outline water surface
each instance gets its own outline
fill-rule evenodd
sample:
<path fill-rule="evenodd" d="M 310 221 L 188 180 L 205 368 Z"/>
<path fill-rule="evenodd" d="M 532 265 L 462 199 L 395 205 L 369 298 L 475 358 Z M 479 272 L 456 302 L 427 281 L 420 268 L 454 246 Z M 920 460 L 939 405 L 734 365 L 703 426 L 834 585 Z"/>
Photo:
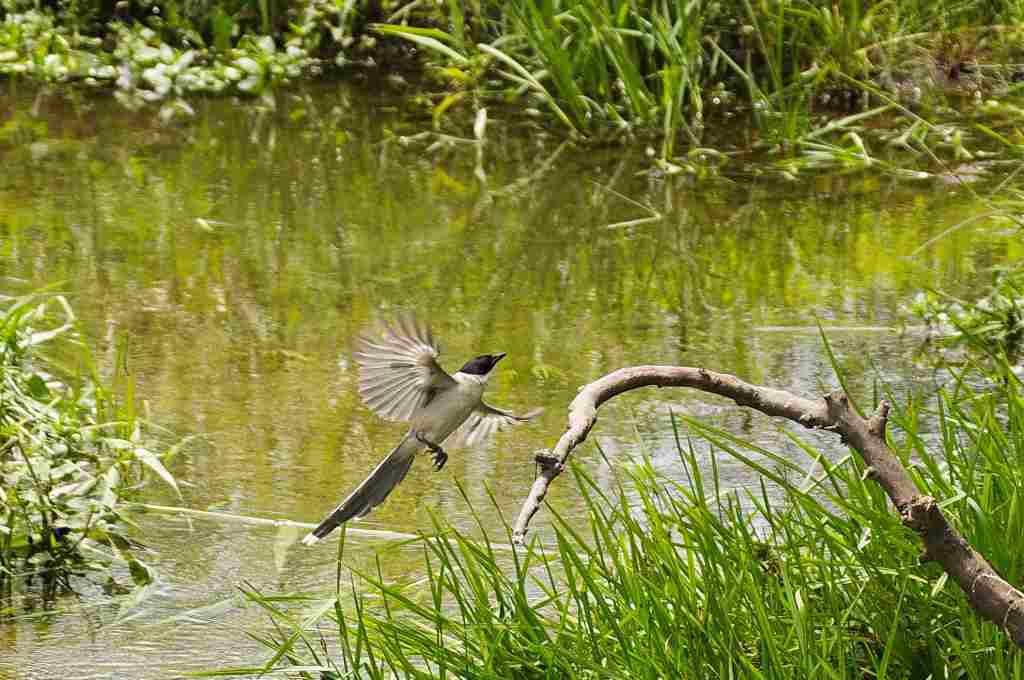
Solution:
<path fill-rule="evenodd" d="M 153 482 L 143 500 L 250 516 L 315 522 L 360 480 L 403 434 L 400 426 L 378 420 L 358 402 L 350 353 L 358 331 L 405 308 L 431 318 L 450 371 L 478 352 L 508 351 L 491 384 L 490 400 L 507 408 L 546 407 L 545 416 L 474 451 L 454 452 L 441 474 L 421 462 L 387 503 L 360 526 L 407 533 L 431 527 L 431 512 L 472 530 L 475 522 L 457 487 L 460 483 L 488 527 L 501 534 L 499 513 L 486 498 L 489 487 L 505 517 L 514 518 L 533 478 L 532 455 L 555 442 L 577 387 L 617 367 L 641 363 L 701 365 L 804 394 L 818 394 L 837 385 L 814 325 L 824 323 L 856 395 L 868 402 L 879 381 L 903 395 L 928 389 L 931 374 L 913 363 L 920 335 L 900 332 L 904 306 L 918 290 L 933 287 L 968 296 L 991 280 L 991 267 L 1022 255 L 1022 245 L 984 221 L 958 230 L 917 254 L 918 245 L 985 207 L 965 190 L 874 174 L 824 175 L 792 181 L 728 167 L 722 177 L 653 174 L 643 148 L 575 149 L 529 123 L 491 124 L 482 151 L 466 139 L 431 149 L 438 138 L 415 138 L 432 123 L 393 91 L 331 84 L 281 94 L 275 111 L 232 100 L 199 102 L 194 122 L 170 128 L 102 99 L 37 96 L 6 83 L 0 108 L 0 293 L 19 293 L 62 281 L 105 375 L 113 371 L 118 344 L 124 344 L 143 412 L 180 435 L 203 434 L 171 463 L 185 499 Z M 232 602 L 242 581 L 272 592 L 334 587 L 334 542 L 309 550 L 297 544 L 300 530 L 145 513 L 136 533 L 161 577 L 152 595 L 135 605 L 107 596 L 98 577 L 47 610 L 29 595 L 16 603 L 28 616 L 0 626 L 0 678 L 167 678 L 186 671 L 256 663 L 265 657 L 243 631 L 264 625 L 257 610 Z M 626 395 L 605 407 L 593 434 L 615 469 L 642 455 L 671 477 L 679 475 L 669 411 L 696 416 L 767 447 L 800 457 L 777 423 L 713 397 L 684 391 L 648 390 Z M 389 551 L 383 565 L 388 578 L 413 577 L 422 568 L 418 551 Z M 549 499 L 567 516 L 581 520 L 581 500 L 568 475 L 554 484 Z M 352 537 L 348 550 L 353 564 L 371 564 L 379 542 Z M 742 489 L 757 480 L 749 470 L 723 459 L 725 484 Z M 603 481 L 613 474 L 590 443 L 577 458 Z M 834 456 L 842 453 L 827 435 L 799 433 Z M 549 517 L 542 511 L 533 525 L 543 536 Z M 446 129 L 453 137 L 472 137 L 468 130 Z"/>

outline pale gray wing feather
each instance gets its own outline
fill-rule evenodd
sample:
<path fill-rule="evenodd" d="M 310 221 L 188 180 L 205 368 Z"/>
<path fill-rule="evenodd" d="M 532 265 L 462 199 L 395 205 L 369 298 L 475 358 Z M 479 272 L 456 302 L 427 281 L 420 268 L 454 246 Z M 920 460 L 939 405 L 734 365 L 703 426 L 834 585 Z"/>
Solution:
<path fill-rule="evenodd" d="M 303 540 L 304 545 L 313 545 L 330 533 L 337 527 L 350 519 L 362 517 L 384 501 L 390 493 L 406 476 L 415 458 L 416 453 L 423 447 L 416 440 L 407 435 L 400 445 L 391 452 L 347 498 L 311 532 Z"/>
<path fill-rule="evenodd" d="M 408 421 L 420 407 L 426 404 L 437 390 L 452 386 L 456 383 L 436 362 L 439 352 L 430 327 L 411 316 L 402 316 L 394 325 L 387 327 L 377 336 L 366 334 L 361 336 L 353 356 L 359 367 L 359 393 L 365 404 L 378 415 L 388 420 Z"/>
<path fill-rule="evenodd" d="M 466 420 L 447 441 L 451 445 L 456 447 L 463 446 L 472 447 L 488 439 L 498 431 L 512 425 L 531 420 L 543 412 L 543 408 L 536 408 L 523 415 L 517 415 L 513 413 L 490 405 L 485 402 L 481 401 Z"/>

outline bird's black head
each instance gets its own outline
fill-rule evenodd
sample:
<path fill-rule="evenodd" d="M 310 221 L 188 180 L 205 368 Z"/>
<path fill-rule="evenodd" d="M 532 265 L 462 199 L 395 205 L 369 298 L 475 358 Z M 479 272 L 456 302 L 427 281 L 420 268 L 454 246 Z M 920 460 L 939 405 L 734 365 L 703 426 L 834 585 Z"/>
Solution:
<path fill-rule="evenodd" d="M 493 368 L 506 354 L 502 351 L 501 353 L 480 355 L 469 361 L 460 369 L 460 373 L 475 375 L 487 375 Z"/>

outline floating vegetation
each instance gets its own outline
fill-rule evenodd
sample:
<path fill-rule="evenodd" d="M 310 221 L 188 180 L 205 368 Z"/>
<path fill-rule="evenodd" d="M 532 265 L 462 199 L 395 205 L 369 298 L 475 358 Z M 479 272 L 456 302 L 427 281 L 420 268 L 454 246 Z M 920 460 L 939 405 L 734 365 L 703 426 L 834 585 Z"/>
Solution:
<path fill-rule="evenodd" d="M 72 9 L 55 14 L 16 2 L 7 3 L 23 11 L 0 10 L 0 76 L 24 76 L 44 83 L 113 88 L 114 96 L 130 110 L 158 103 L 163 121 L 193 114 L 188 96 L 232 94 L 257 97 L 304 75 L 318 75 L 324 61 L 316 57 L 324 34 L 342 36 L 335 22 L 344 24 L 346 11 L 331 1 L 311 0 L 296 10 L 286 30 L 271 34 L 240 30 L 240 25 L 223 12 L 209 22 L 213 28 L 205 40 L 199 32 L 183 26 L 169 31 L 155 2 L 156 13 L 142 21 L 114 19 L 91 34 L 82 31 Z M 333 62 L 343 64 L 346 59 L 338 44 Z M 263 101 L 271 105 L 274 99 L 264 96 Z"/>
<path fill-rule="evenodd" d="M 0 298 L 0 558 L 0 582 L 10 588 L 13 583 L 39 578 L 47 595 L 71 587 L 70 576 L 92 570 L 109 570 L 112 563 L 126 565 L 133 583 L 142 587 L 152 580 L 151 568 L 137 557 L 137 546 L 127 538 L 123 502 L 141 482 L 146 469 L 177 490 L 177 484 L 157 453 L 147 445 L 146 425 L 136 417 L 131 404 L 131 382 L 123 385 L 128 394 L 122 403 L 95 376 L 62 377 L 59 364 L 43 355 L 43 347 L 56 342 L 75 342 L 75 318 L 66 299 L 58 295 L 38 295 L 20 298 Z"/>
<path fill-rule="evenodd" d="M 160 116 L 165 120 L 193 112 L 185 95 L 206 94 L 227 94 L 260 95 L 274 87 L 299 77 L 312 63 L 302 35 L 289 36 L 280 48 L 271 36 L 246 36 L 237 46 L 223 52 L 212 52 L 198 48 L 174 47 L 160 40 L 156 30 L 140 25 L 116 25 L 112 34 L 116 47 L 110 53 L 100 49 L 100 39 L 70 33 L 63 27 L 55 25 L 53 17 L 35 10 L 19 14 L 9 14 L 0 26 L 0 74 L 23 74 L 48 83 L 66 83 L 79 81 L 88 86 L 109 86 L 114 88 L 114 96 L 128 108 L 137 109 L 146 104 L 161 103 Z"/>

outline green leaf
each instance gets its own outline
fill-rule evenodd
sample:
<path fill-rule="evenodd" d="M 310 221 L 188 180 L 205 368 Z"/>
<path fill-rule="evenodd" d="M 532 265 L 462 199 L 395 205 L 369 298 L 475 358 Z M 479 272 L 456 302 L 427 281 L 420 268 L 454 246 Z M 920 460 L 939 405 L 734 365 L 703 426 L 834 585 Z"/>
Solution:
<path fill-rule="evenodd" d="M 453 38 L 457 47 L 461 50 L 465 51 L 465 33 L 463 3 L 457 0 L 449 0 L 448 4 L 449 8 L 449 19 L 454 32 Z"/>
<path fill-rule="evenodd" d="M 370 28 L 384 34 L 398 35 L 402 37 L 407 37 L 411 35 L 433 38 L 442 42 L 453 45 L 456 43 L 455 38 L 449 34 L 437 28 L 427 28 L 411 26 L 403 26 L 388 24 L 371 24 Z"/>
<path fill-rule="evenodd" d="M 153 581 L 153 574 L 151 568 L 141 561 L 133 557 L 128 557 L 128 563 L 129 571 L 133 581 L 136 585 L 141 586 L 147 585 Z"/>
<path fill-rule="evenodd" d="M 173 488 L 179 498 L 183 497 L 173 475 L 167 470 L 159 458 L 153 453 L 147 449 L 138 446 L 134 451 L 135 457 L 161 477 L 167 484 Z"/>
<path fill-rule="evenodd" d="M 371 28 L 379 33 L 396 36 L 418 44 L 424 47 L 441 53 L 461 64 L 468 63 L 468 58 L 453 49 L 436 38 L 428 35 L 423 35 L 423 30 L 412 30 L 408 27 L 383 24 L 372 24 Z"/>
<path fill-rule="evenodd" d="M 459 91 L 448 95 L 433 109 L 433 119 L 436 127 L 446 110 L 466 96 L 466 91 Z"/>
<path fill-rule="evenodd" d="M 231 37 L 234 27 L 234 22 L 230 15 L 224 12 L 220 7 L 216 7 L 214 10 L 210 19 L 211 31 L 213 38 L 214 46 L 218 52 L 226 52 L 231 46 Z"/>
<path fill-rule="evenodd" d="M 43 401 L 49 401 L 50 397 L 50 391 L 44 379 L 38 374 L 34 374 L 27 380 L 27 386 L 29 395 L 38 400 Z"/>
<path fill-rule="evenodd" d="M 116 488 L 120 483 L 120 473 L 116 467 L 110 467 L 103 476 L 101 484 L 102 491 L 99 503 L 104 507 L 113 510 L 117 503 L 117 497 Z"/>
<path fill-rule="evenodd" d="M 540 81 L 521 64 L 509 55 L 487 44 L 479 43 L 478 48 L 510 66 L 539 93 L 543 95 L 548 104 L 563 123 L 575 132 L 576 127 L 565 113 L 557 104 L 554 99 Z"/>

